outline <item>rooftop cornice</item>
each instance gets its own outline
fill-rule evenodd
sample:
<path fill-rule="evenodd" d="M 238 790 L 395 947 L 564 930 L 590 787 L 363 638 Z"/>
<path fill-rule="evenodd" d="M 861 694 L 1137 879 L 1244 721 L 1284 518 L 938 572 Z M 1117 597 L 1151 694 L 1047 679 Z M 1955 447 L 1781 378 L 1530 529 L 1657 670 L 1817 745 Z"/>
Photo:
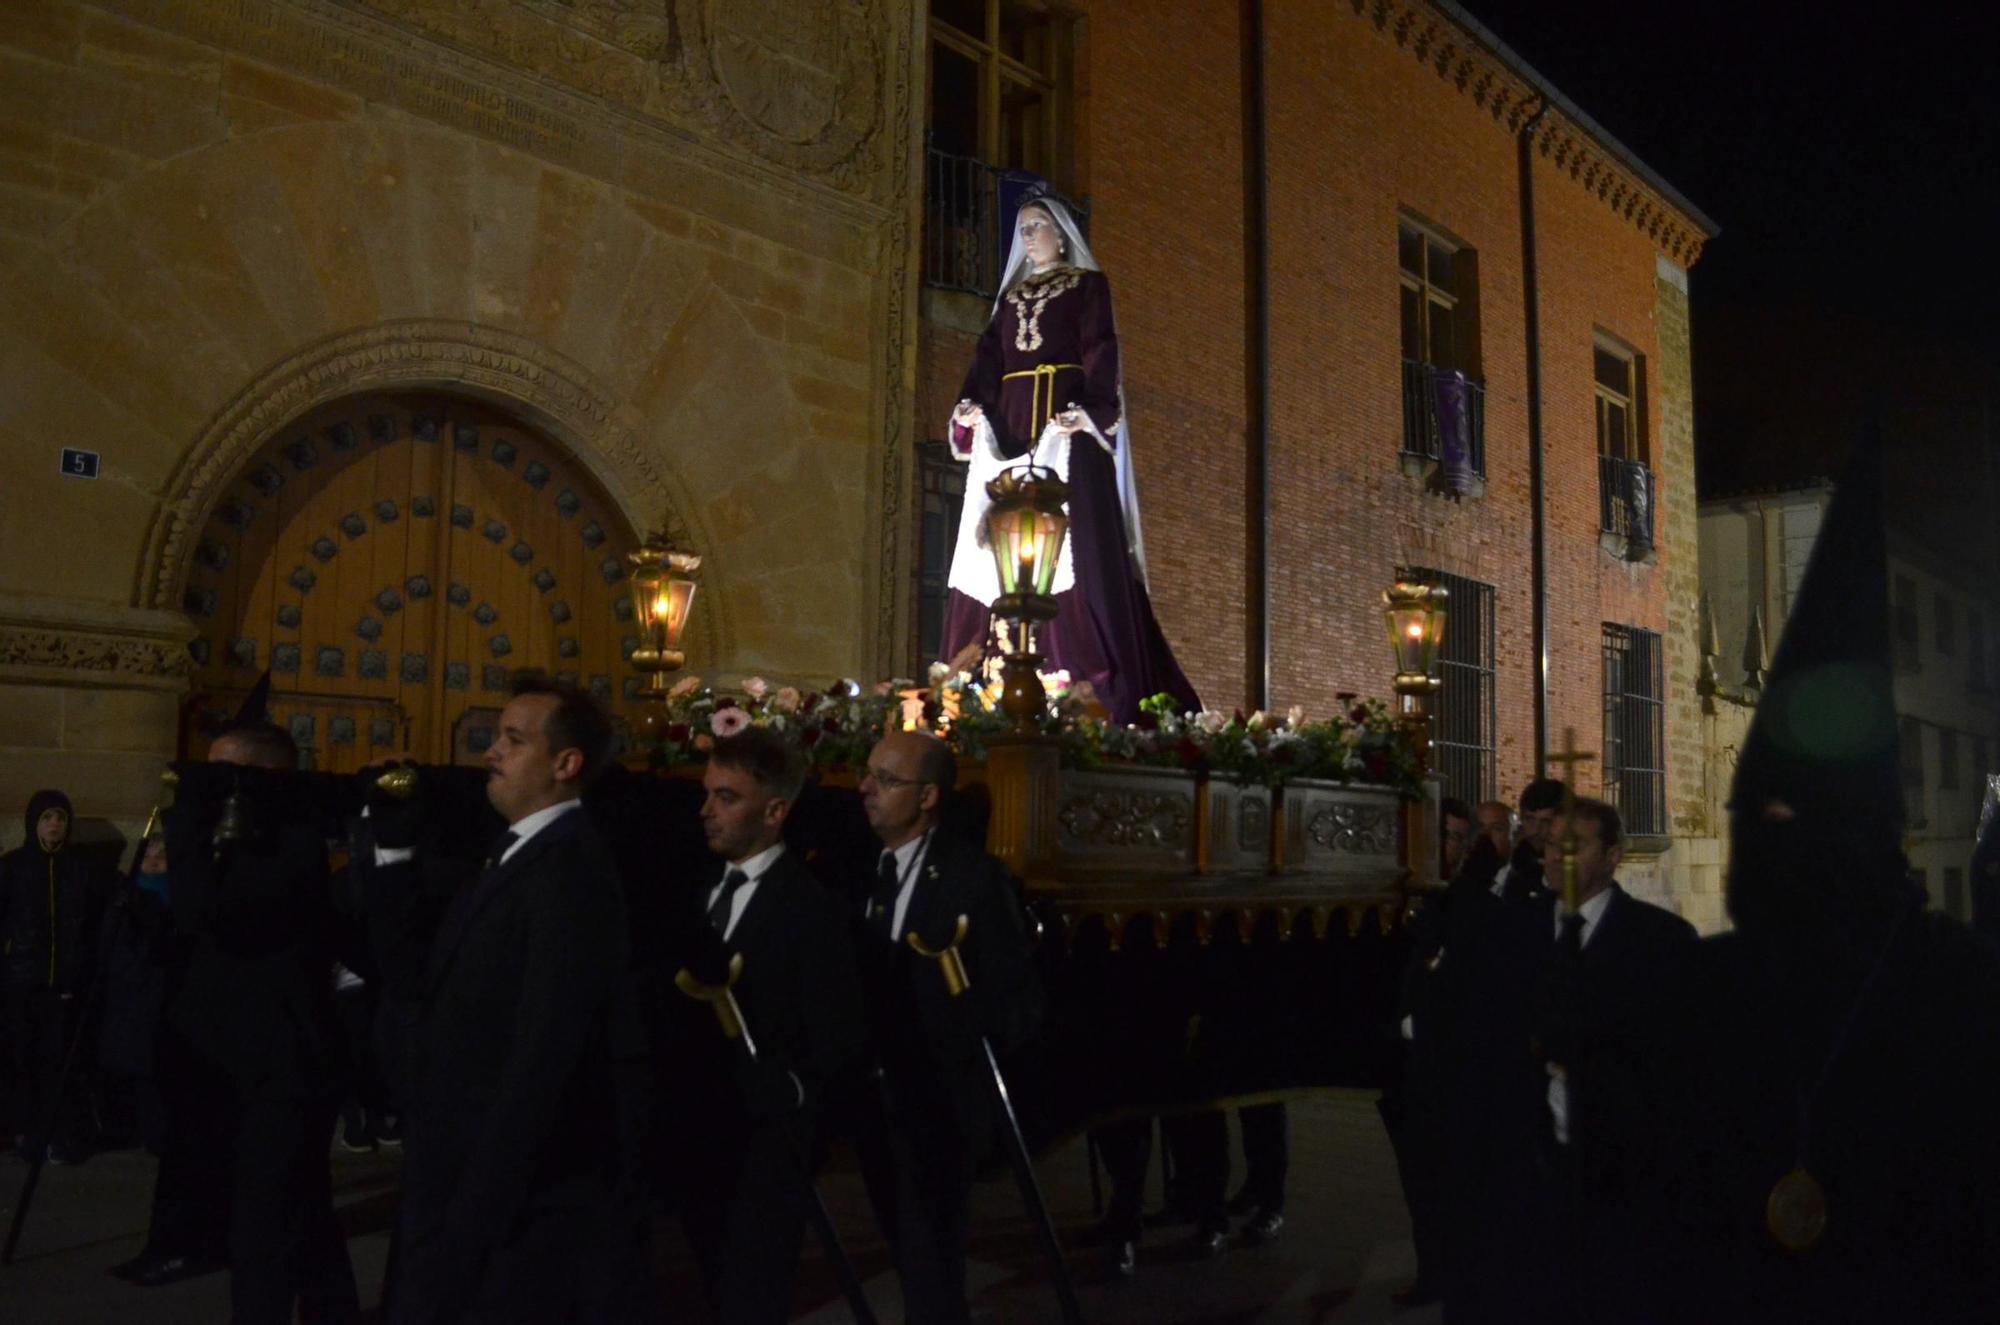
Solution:
<path fill-rule="evenodd" d="M 1515 136 L 1546 100 L 1551 109 L 1536 132 L 1536 149 L 1544 159 L 1649 237 L 1670 258 L 1684 269 L 1696 263 L 1705 242 L 1720 232 L 1715 223 L 1558 91 L 1473 17 L 1448 0 L 1346 0 L 1352 12 L 1474 102 L 1504 132 Z"/>

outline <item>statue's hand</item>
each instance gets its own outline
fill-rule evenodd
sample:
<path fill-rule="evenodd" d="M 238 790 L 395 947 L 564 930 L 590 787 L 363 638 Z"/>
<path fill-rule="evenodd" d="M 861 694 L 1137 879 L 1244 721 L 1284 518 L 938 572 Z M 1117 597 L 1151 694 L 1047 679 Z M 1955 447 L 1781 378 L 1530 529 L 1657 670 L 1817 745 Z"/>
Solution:
<path fill-rule="evenodd" d="M 1082 411 L 1073 401 L 1067 408 L 1056 415 L 1054 421 L 1059 430 L 1066 436 L 1073 436 L 1076 432 L 1087 429 L 1088 419 Z"/>
<path fill-rule="evenodd" d="M 984 419 L 983 408 L 969 399 L 963 399 L 958 402 L 953 411 L 952 420 L 957 425 L 969 427 L 975 426 Z"/>

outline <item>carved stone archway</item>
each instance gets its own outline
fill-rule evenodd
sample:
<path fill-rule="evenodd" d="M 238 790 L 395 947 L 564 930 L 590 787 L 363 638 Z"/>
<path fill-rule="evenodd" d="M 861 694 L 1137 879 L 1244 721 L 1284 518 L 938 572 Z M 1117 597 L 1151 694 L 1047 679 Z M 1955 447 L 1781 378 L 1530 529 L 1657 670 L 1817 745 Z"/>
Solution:
<path fill-rule="evenodd" d="M 707 552 L 702 575 L 710 590 L 696 600 L 698 624 L 718 651 L 727 652 L 732 636 L 725 592 L 729 567 L 718 563 L 698 508 L 657 457 L 642 445 L 630 419 L 581 366 L 527 338 L 473 323 L 427 319 L 384 323 L 333 336 L 272 366 L 244 388 L 213 418 L 172 474 L 148 534 L 132 598 L 136 608 L 177 609 L 188 579 L 196 538 L 230 484 L 274 435 L 309 412 L 332 401 L 366 391 L 425 390 L 464 394 L 516 412 L 561 444 L 593 475 L 632 526 L 643 531 L 671 521 Z"/>

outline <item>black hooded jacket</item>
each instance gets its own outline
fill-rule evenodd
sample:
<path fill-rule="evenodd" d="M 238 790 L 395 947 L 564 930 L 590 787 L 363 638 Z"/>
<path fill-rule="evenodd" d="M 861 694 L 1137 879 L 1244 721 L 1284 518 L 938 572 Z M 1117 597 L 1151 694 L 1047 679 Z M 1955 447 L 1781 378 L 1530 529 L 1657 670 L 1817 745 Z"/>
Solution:
<path fill-rule="evenodd" d="M 88 984 L 94 953 L 94 938 L 105 892 L 96 870 L 66 842 L 53 854 L 41 847 L 36 825 L 43 812 L 54 807 L 71 814 L 70 800 L 59 790 L 41 790 L 33 794 L 26 809 L 26 837 L 22 846 L 0 858 L 0 951 L 4 951 L 5 982 L 13 989 L 41 988 L 79 996 Z"/>

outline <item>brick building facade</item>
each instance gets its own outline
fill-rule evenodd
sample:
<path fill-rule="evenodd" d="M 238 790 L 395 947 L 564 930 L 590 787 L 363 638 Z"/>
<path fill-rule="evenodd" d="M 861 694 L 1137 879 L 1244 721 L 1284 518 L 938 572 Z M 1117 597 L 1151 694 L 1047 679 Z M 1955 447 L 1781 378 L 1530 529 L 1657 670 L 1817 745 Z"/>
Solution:
<path fill-rule="evenodd" d="M 993 1 L 1001 31 L 1032 52 L 1037 24 L 1070 43 L 1069 154 L 1061 160 L 1014 134 L 993 166 L 1047 168 L 1059 189 L 1088 203 L 1091 242 L 1114 288 L 1153 596 L 1165 630 L 1208 705 L 1332 708 L 1341 692 L 1387 695 L 1379 593 L 1403 568 L 1441 572 L 1492 596 L 1471 665 L 1446 672 L 1446 686 L 1491 687 L 1457 719 L 1491 754 L 1463 764 L 1460 789 L 1510 797 L 1535 773 L 1535 672 L 1527 313 L 1520 141 L 1530 134 L 1546 523 L 1548 745 L 1573 728 L 1579 748 L 1626 747 L 1624 793 L 1655 839 L 1632 873 L 1658 892 L 1670 888 L 1659 853 L 1700 791 L 1693 433 L 1686 276 L 1712 226 L 1465 14 L 1447 5 L 1276 0 L 1262 5 L 1268 278 L 1269 692 L 1257 663 L 1259 589 L 1251 544 L 1256 238 L 1246 79 L 1255 75 L 1243 6 L 1092 2 L 1072 12 Z M 987 300 L 943 289 L 928 266 L 919 338 L 917 435 L 939 439 Z M 1422 459 L 1426 371 L 1460 369 L 1483 399 L 1483 490 L 1447 497 Z M 1604 454 L 1643 466 L 1652 503 L 1650 550 L 1620 534 L 1630 513 Z M 982 6 L 933 0 L 932 124 L 950 112 L 937 58 Z M 1411 342 L 1408 290 L 1449 331 Z M 1412 235 L 1448 275 L 1411 263 Z M 1604 786 L 1600 764 L 1579 777 L 1588 791 Z M 1556 103 L 1529 128 L 1546 94 Z"/>

